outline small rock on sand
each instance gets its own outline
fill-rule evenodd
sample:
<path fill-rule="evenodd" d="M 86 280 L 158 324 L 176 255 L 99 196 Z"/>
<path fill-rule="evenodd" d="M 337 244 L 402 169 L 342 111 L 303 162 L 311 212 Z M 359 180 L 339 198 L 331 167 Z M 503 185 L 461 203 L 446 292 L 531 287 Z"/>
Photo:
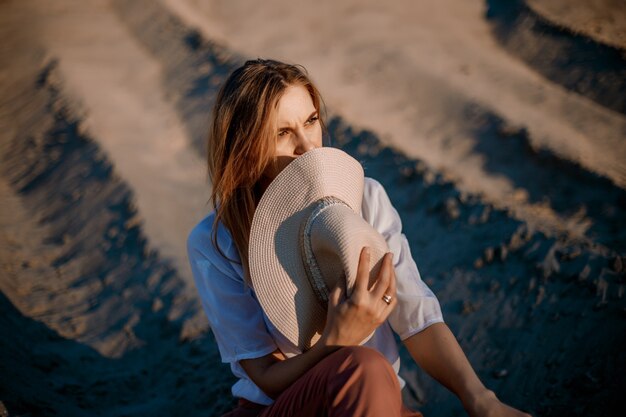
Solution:
<path fill-rule="evenodd" d="M 493 377 L 500 379 L 504 378 L 508 376 L 508 370 L 506 369 L 500 369 L 498 370 L 494 370 L 492 373 Z"/>
<path fill-rule="evenodd" d="M 622 259 L 620 256 L 616 256 L 612 264 L 612 267 L 615 272 L 619 273 L 623 271 L 623 267 L 624 267 Z"/>
<path fill-rule="evenodd" d="M 591 271 L 591 269 L 589 265 L 585 265 L 585 266 L 580 272 L 578 277 L 580 281 L 585 281 L 588 277 Z"/>
<path fill-rule="evenodd" d="M 452 197 L 451 197 L 447 199 L 445 203 L 445 207 L 446 213 L 449 219 L 453 220 L 457 219 L 460 215 L 460 210 L 456 199 Z"/>
<path fill-rule="evenodd" d="M 486 263 L 491 263 L 493 260 L 495 251 L 493 247 L 489 247 L 485 249 L 484 254 L 484 258 Z"/>

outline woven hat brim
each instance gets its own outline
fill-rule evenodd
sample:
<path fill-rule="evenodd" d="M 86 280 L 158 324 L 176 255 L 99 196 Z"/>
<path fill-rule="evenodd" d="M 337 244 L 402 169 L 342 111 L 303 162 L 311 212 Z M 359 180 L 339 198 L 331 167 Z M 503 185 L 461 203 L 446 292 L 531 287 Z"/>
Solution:
<path fill-rule="evenodd" d="M 326 311 L 319 302 L 310 288 L 298 244 L 301 225 L 309 215 L 316 201 L 327 196 L 339 198 L 360 216 L 364 182 L 364 172 L 358 161 L 339 149 L 326 147 L 309 151 L 292 161 L 270 184 L 256 208 L 251 227 L 249 250 L 249 263 L 252 285 L 263 310 L 277 330 L 302 350 L 308 349 L 322 332 L 326 317 Z"/>

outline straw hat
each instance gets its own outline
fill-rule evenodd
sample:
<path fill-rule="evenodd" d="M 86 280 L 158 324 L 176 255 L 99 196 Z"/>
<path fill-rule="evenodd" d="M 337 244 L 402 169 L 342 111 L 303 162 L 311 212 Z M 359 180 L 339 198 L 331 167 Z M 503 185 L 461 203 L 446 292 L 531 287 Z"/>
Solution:
<path fill-rule="evenodd" d="M 376 278 L 384 256 L 389 250 L 384 238 L 360 216 L 364 184 L 364 172 L 358 161 L 339 149 L 323 147 L 311 150 L 292 161 L 271 183 L 261 198 L 252 221 L 249 248 L 249 266 L 252 285 L 263 310 L 276 329 L 301 350 L 309 349 L 319 338 L 324 328 L 329 294 L 336 285 L 343 285 L 348 297 L 351 293 L 355 280 L 360 253 L 363 246 L 370 246 L 370 286 Z"/>

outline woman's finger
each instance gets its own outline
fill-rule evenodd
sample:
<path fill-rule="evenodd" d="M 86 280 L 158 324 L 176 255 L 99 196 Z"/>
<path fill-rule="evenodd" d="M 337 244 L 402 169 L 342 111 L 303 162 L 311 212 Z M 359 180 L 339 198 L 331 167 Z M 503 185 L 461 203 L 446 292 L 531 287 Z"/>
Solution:
<path fill-rule="evenodd" d="M 338 284 L 331 292 L 329 296 L 329 301 L 330 307 L 334 307 L 338 306 L 341 302 L 342 300 L 343 286 L 339 284 Z"/>
<path fill-rule="evenodd" d="M 389 285 L 386 292 L 385 292 L 388 296 L 393 297 L 394 301 L 392 302 L 395 302 L 397 293 L 396 291 L 397 279 L 395 272 L 395 268 L 393 266 L 393 262 L 391 262 L 391 273 L 390 278 Z"/>
<path fill-rule="evenodd" d="M 361 293 L 366 292 L 368 287 L 369 277 L 370 253 L 370 247 L 363 247 L 360 254 L 359 263 L 357 269 L 357 274 L 354 288 L 354 292 Z"/>
<path fill-rule="evenodd" d="M 370 292 L 374 297 L 382 299 L 385 292 L 389 286 L 389 281 L 393 268 L 391 261 L 392 254 L 388 251 L 383 258 L 382 263 L 378 272 L 378 276 Z"/>

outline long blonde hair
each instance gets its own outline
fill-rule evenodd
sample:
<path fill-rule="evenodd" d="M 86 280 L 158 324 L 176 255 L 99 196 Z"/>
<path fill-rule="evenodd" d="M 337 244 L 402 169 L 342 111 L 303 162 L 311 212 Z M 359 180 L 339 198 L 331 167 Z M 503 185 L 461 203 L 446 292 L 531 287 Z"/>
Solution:
<path fill-rule="evenodd" d="M 323 102 L 318 90 L 310 80 L 304 67 L 271 60 L 258 59 L 248 61 L 231 73 L 219 92 L 212 114 L 212 123 L 208 137 L 207 152 L 208 172 L 212 187 L 211 200 L 216 213 L 213 224 L 211 241 L 221 255 L 231 261 L 220 248 L 217 241 L 217 230 L 220 220 L 229 231 L 239 253 L 244 272 L 244 280 L 250 285 L 248 262 L 249 235 L 254 212 L 261 195 L 259 181 L 267 166 L 276 163 L 274 156 L 277 137 L 276 124 L 276 113 L 278 101 L 289 86 L 302 86 L 306 88 L 319 115 L 322 126 L 325 132 L 321 109 Z"/>

